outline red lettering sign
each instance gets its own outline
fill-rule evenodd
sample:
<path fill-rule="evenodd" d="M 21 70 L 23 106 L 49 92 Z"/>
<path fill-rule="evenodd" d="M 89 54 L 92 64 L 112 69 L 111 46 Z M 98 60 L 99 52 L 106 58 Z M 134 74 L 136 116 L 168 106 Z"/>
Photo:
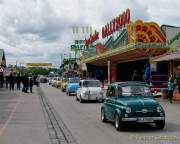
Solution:
<path fill-rule="evenodd" d="M 109 23 L 103 27 L 102 28 L 102 38 L 104 38 L 110 35 L 116 31 L 117 31 L 122 28 L 126 26 L 126 24 L 129 24 L 130 20 L 130 9 L 128 9 L 121 15 L 120 15 L 114 19 Z"/>
<path fill-rule="evenodd" d="M 95 30 L 95 34 L 91 35 L 90 36 L 88 39 L 85 39 L 85 45 L 90 45 L 94 42 L 99 39 L 99 32 L 96 32 Z"/>

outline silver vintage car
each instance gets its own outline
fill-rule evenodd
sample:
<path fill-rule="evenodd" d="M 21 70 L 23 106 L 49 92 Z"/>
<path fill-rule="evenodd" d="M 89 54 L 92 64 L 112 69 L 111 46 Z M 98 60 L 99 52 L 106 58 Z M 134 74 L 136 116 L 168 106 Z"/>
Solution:
<path fill-rule="evenodd" d="M 81 80 L 79 84 L 79 87 L 77 91 L 76 100 L 77 100 L 81 103 L 85 102 L 83 101 L 96 100 L 102 102 L 105 98 L 104 94 L 100 86 L 100 84 L 99 80 L 94 80 L 90 79 L 92 80 Z"/>

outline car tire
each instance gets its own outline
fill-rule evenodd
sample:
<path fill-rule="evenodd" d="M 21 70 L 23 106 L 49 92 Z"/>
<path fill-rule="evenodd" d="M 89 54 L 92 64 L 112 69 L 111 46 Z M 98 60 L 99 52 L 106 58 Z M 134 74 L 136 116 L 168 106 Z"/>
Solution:
<path fill-rule="evenodd" d="M 163 120 L 155 122 L 156 128 L 159 129 L 164 129 L 165 125 L 165 120 Z"/>
<path fill-rule="evenodd" d="M 124 127 L 123 123 L 120 119 L 119 115 L 116 113 L 115 115 L 114 124 L 117 131 L 123 131 Z"/>
<path fill-rule="evenodd" d="M 107 123 L 106 113 L 105 115 L 105 110 L 103 109 L 101 109 L 101 121 L 105 123 L 106 121 Z"/>

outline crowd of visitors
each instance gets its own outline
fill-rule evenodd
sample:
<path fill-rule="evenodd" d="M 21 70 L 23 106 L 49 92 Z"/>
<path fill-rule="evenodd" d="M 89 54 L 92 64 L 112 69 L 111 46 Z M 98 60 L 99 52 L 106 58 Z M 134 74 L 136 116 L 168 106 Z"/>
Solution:
<path fill-rule="evenodd" d="M 17 86 L 16 89 L 19 90 L 23 89 L 22 90 L 22 92 L 28 93 L 28 90 L 31 94 L 33 91 L 33 85 L 37 84 L 37 77 L 38 77 L 37 75 L 33 75 L 23 74 L 23 75 L 19 73 L 17 74 L 10 73 L 10 75 L 8 75 L 4 76 L 2 72 L 0 75 L 0 88 L 1 88 L 5 87 L 10 89 L 12 92 L 15 88 L 14 89 L 15 85 Z"/>

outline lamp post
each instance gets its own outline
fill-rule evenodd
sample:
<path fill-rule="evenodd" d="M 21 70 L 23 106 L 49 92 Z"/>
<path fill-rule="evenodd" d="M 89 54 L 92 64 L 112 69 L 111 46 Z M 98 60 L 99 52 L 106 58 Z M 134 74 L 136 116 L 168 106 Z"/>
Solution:
<path fill-rule="evenodd" d="M 111 76 L 110 69 L 110 60 L 107 61 L 108 69 L 108 85 L 110 85 L 110 74 Z"/>

